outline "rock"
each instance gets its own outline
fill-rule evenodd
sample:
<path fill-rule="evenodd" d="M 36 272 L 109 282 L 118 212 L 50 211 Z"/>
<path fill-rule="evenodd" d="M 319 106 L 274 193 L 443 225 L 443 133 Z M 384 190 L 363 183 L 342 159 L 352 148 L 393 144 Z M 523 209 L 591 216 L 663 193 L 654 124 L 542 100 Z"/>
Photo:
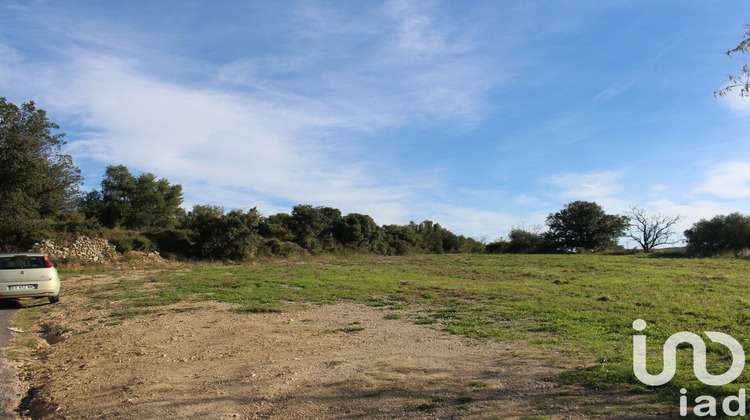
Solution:
<path fill-rule="evenodd" d="M 52 259 L 60 259 L 72 261 L 94 263 L 102 263 L 111 259 L 115 254 L 115 248 L 106 239 L 100 238 L 91 238 L 84 236 L 80 236 L 74 240 L 72 244 L 68 246 L 61 244 L 57 244 L 51 239 L 47 239 L 35 244 L 33 250 L 47 255 Z"/>

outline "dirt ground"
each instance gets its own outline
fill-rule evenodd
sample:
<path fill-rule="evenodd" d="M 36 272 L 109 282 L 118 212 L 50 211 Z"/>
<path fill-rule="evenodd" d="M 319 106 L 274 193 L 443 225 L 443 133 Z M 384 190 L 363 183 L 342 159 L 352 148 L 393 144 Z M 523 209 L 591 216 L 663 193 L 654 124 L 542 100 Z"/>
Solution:
<path fill-rule="evenodd" d="M 240 314 L 231 311 L 231 305 L 208 302 L 188 302 L 157 308 L 157 312 L 120 319 L 110 317 L 111 310 L 94 303 L 85 291 L 116 280 L 105 275 L 66 278 L 65 293 L 59 305 L 41 305 L 42 318 L 38 329 L 42 360 L 26 360 L 16 367 L 30 391 L 23 403 L 25 417 L 59 419 L 218 419 L 463 418 L 554 419 L 673 418 L 661 407 L 648 404 L 642 397 L 620 392 L 596 392 L 580 387 L 556 383 L 554 378 L 561 370 L 585 363 L 566 359 L 558 353 L 516 343 L 477 340 L 443 333 L 432 326 L 416 325 L 412 319 L 385 317 L 394 311 L 346 303 L 323 306 L 301 306 L 284 313 Z"/>

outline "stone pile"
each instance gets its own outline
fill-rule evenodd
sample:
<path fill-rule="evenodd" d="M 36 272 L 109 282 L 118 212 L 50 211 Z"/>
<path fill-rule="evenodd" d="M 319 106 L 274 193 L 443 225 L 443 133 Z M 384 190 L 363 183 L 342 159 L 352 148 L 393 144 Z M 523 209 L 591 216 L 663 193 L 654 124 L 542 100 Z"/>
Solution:
<path fill-rule="evenodd" d="M 109 244 L 108 240 L 101 238 L 91 238 L 84 236 L 80 236 L 69 246 L 57 244 L 51 239 L 47 239 L 35 244 L 32 250 L 46 254 L 53 260 L 64 260 L 94 263 L 107 261 L 113 258 L 116 252 L 114 246 Z"/>

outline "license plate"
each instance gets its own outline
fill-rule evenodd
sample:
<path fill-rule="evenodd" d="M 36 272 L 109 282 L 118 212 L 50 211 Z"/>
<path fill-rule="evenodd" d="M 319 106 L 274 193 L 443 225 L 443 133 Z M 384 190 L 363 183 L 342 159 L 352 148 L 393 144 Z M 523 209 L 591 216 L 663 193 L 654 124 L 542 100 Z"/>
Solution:
<path fill-rule="evenodd" d="M 20 285 L 18 286 L 9 286 L 9 290 L 11 291 L 16 290 L 33 290 L 37 289 L 37 286 L 35 285 Z"/>

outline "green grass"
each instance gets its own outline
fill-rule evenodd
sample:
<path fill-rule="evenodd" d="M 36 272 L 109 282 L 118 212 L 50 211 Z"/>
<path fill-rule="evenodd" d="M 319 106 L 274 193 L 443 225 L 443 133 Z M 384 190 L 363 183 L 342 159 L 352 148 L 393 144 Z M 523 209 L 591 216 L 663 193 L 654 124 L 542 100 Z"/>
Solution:
<path fill-rule="evenodd" d="M 688 259 L 643 256 L 563 255 L 443 255 L 438 256 L 380 257 L 354 256 L 252 265 L 195 265 L 183 270 L 157 272 L 150 278 L 137 281 L 123 279 L 104 292 L 108 299 L 120 299 L 132 308 L 143 308 L 193 298 L 241 304 L 240 312 L 272 312 L 284 310 L 292 303 L 326 304 L 345 301 L 392 309 L 396 314 L 418 308 L 422 313 L 403 317 L 454 333 L 477 338 L 517 341 L 543 347 L 550 346 L 561 349 L 571 357 L 595 361 L 591 368 L 566 372 L 560 379 L 599 388 L 625 385 L 631 389 L 650 391 L 639 383 L 632 372 L 632 322 L 639 318 L 647 320 L 649 370 L 654 373 L 661 370 L 661 347 L 668 336 L 679 331 L 720 331 L 731 335 L 741 343 L 750 343 L 750 260 L 733 258 Z M 691 396 L 706 394 L 718 397 L 736 392 L 740 388 L 750 388 L 750 376 L 743 374 L 735 383 L 722 387 L 707 387 L 694 379 L 690 348 L 681 350 L 678 374 L 668 385 L 657 388 L 656 392 L 661 399 L 677 403 L 680 388 L 685 387 Z M 728 352 L 704 339 L 709 345 L 709 365 L 716 374 L 729 368 Z M 154 290 L 145 296 L 142 289 L 147 283 Z"/>

